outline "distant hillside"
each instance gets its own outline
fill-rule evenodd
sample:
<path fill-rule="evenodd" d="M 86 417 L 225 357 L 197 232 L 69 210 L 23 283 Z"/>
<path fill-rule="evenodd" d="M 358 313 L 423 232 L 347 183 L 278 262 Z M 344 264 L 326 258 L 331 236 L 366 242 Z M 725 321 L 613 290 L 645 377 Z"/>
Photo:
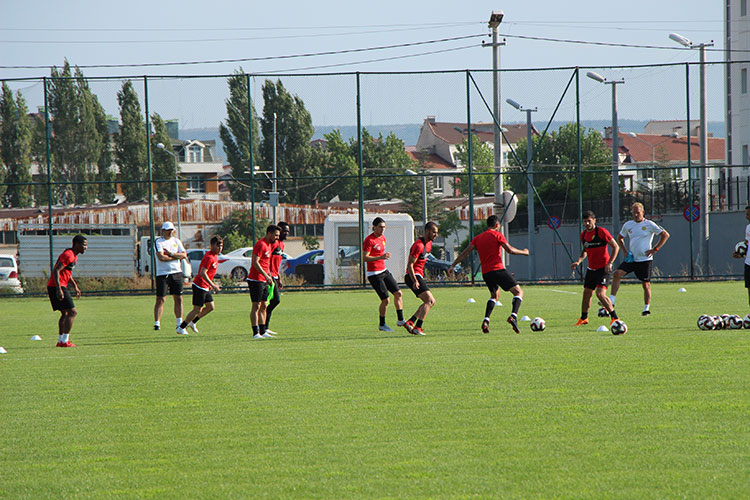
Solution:
<path fill-rule="evenodd" d="M 386 136 L 392 132 L 407 145 L 416 145 L 422 123 L 411 124 L 373 125 L 363 127 L 371 134 L 376 137 L 380 134 Z M 218 128 L 195 128 L 191 129 L 180 129 L 180 139 L 215 140 L 217 145 L 217 154 L 224 162 L 225 156 L 223 149 L 223 144 L 219 136 Z M 341 126 L 316 126 L 313 139 L 323 139 L 325 135 L 336 129 L 340 130 L 343 138 L 347 141 L 351 138 L 355 138 L 357 134 L 357 126 L 349 125 Z M 621 120 L 617 123 L 622 132 L 642 132 L 648 120 Z M 611 120 L 587 120 L 582 122 L 582 127 L 591 127 L 602 133 L 605 127 L 611 126 Z M 707 129 L 715 137 L 725 137 L 725 128 L 723 122 L 709 122 Z M 556 121 L 549 126 L 549 132 L 556 130 L 566 122 Z M 535 127 L 541 132 L 547 123 L 534 122 Z"/>

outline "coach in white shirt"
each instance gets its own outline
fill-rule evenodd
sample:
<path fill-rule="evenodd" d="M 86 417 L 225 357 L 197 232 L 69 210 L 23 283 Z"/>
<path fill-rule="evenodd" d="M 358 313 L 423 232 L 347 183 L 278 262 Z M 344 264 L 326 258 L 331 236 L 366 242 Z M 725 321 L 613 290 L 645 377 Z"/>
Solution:
<path fill-rule="evenodd" d="M 155 241 L 156 271 L 156 301 L 154 309 L 154 329 L 159 331 L 161 317 L 167 293 L 174 297 L 174 311 L 176 319 L 176 326 L 179 327 L 182 321 L 183 306 L 182 302 L 183 284 L 183 274 L 180 260 L 187 258 L 186 251 L 181 241 L 174 236 L 175 228 L 171 222 L 165 222 L 161 228 L 161 237 Z"/>
<path fill-rule="evenodd" d="M 617 240 L 622 254 L 627 256 L 614 273 L 612 282 L 610 299 L 613 305 L 623 276 L 633 272 L 642 283 L 644 294 L 644 308 L 641 315 L 646 316 L 650 314 L 651 291 L 650 282 L 652 269 L 653 255 L 663 247 L 670 235 L 667 231 L 652 221 L 644 218 L 644 208 L 641 203 L 637 202 L 632 205 L 633 219 L 625 223 L 617 236 Z M 652 248 L 652 240 L 654 235 L 659 235 L 659 240 Z M 625 247 L 625 239 L 628 235 L 630 251 Z"/>
<path fill-rule="evenodd" d="M 750 304 L 750 252 L 747 252 L 743 255 L 734 250 L 733 255 L 734 258 L 744 258 L 744 278 L 745 286 L 748 290 L 748 294 L 749 302 Z M 750 242 L 750 224 L 748 224 L 745 229 L 745 241 L 746 247 Z M 750 222 L 750 204 L 745 209 L 745 215 L 748 222 Z"/>

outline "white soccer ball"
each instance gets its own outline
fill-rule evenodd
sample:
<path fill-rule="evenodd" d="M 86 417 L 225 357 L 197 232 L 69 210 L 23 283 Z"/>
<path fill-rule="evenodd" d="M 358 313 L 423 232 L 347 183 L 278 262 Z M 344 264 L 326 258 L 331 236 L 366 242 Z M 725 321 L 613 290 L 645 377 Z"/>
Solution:
<path fill-rule="evenodd" d="M 743 328 L 743 322 L 742 318 L 738 315 L 731 315 L 728 320 L 728 328 L 731 329 L 739 329 Z"/>
<path fill-rule="evenodd" d="M 739 255 L 744 257 L 747 253 L 747 244 L 744 240 L 739 242 L 735 245 L 734 250 Z"/>
<path fill-rule="evenodd" d="M 598 316 L 601 317 L 607 317 L 609 316 L 609 312 L 604 307 L 600 307 L 598 311 Z"/>
<path fill-rule="evenodd" d="M 623 334 L 627 332 L 628 328 L 624 321 L 618 319 L 613 322 L 610 327 L 611 333 L 614 335 L 619 335 Z"/>
<path fill-rule="evenodd" d="M 745 329 L 750 329 L 750 313 L 743 318 L 743 325 Z"/>
<path fill-rule="evenodd" d="M 706 314 L 699 316 L 697 323 L 698 327 L 702 330 L 706 331 L 710 330 L 714 330 L 716 327 L 716 323 L 713 316 L 705 315 Z"/>
<path fill-rule="evenodd" d="M 535 332 L 539 332 L 544 331 L 546 327 L 546 323 L 544 319 L 540 317 L 536 317 L 531 321 L 530 326 L 531 330 Z"/>
<path fill-rule="evenodd" d="M 724 319 L 720 316 L 716 314 L 713 318 L 715 322 L 715 329 L 718 330 L 724 329 L 725 327 Z"/>

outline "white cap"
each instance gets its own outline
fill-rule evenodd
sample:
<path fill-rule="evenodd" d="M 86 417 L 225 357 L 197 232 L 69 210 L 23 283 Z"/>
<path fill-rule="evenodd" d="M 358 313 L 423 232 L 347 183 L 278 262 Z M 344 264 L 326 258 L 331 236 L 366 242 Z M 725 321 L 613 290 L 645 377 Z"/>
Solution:
<path fill-rule="evenodd" d="M 175 228 L 175 226 L 170 222 L 166 222 L 162 225 L 161 230 L 174 230 Z"/>

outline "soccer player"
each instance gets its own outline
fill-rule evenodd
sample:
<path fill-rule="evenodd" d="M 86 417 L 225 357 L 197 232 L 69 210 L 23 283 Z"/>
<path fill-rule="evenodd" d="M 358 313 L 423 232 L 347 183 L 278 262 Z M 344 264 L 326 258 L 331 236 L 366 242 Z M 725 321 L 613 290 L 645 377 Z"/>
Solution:
<path fill-rule="evenodd" d="M 253 249 L 251 268 L 247 278 L 252 304 L 250 316 L 253 334 L 253 339 L 273 338 L 273 335 L 265 330 L 265 322 L 268 293 L 268 286 L 274 284 L 270 271 L 270 264 L 272 255 L 276 247 L 280 232 L 280 228 L 276 225 L 268 225 L 265 237 L 256 242 Z"/>
<path fill-rule="evenodd" d="M 425 226 L 424 235 L 416 240 L 411 247 L 407 264 L 405 279 L 406 284 L 423 303 L 419 307 L 412 317 L 403 324 L 408 332 L 414 335 L 425 335 L 422 329 L 423 322 L 427 314 L 436 302 L 424 278 L 424 270 L 427 254 L 431 252 L 433 242 L 438 234 L 438 227 L 436 223 L 432 222 L 428 222 Z"/>
<path fill-rule="evenodd" d="M 748 290 L 748 298 L 750 304 L 750 251 L 744 256 L 744 278 L 745 286 Z M 746 246 L 750 241 L 750 223 L 745 227 L 745 240 Z M 745 213 L 746 219 L 750 222 L 750 204 L 745 209 Z M 742 258 L 743 256 L 739 254 L 736 251 L 732 253 L 734 258 Z"/>
<path fill-rule="evenodd" d="M 170 222 L 165 222 L 161 228 L 161 236 L 155 241 L 156 271 L 156 300 L 154 310 L 154 330 L 160 330 L 160 321 L 166 299 L 167 292 L 174 297 L 174 311 L 177 329 L 182 322 L 183 304 L 182 298 L 184 278 L 180 261 L 187 258 L 187 253 L 181 241 L 175 237 L 175 226 Z"/>
<path fill-rule="evenodd" d="M 606 282 L 607 276 L 612 272 L 612 265 L 618 253 L 618 247 L 610 233 L 605 228 L 596 226 L 596 217 L 593 211 L 588 210 L 583 213 L 583 224 L 585 229 L 580 236 L 582 250 L 578 259 L 570 265 L 573 272 L 585 258 L 589 259 L 584 281 L 584 289 L 582 303 L 582 314 L 574 326 L 588 325 L 588 311 L 590 307 L 592 295 L 596 289 L 596 296 L 611 317 L 613 323 L 618 317 L 613 306 L 606 294 L 607 287 Z M 610 246 L 612 250 L 611 256 L 609 250 Z"/>
<path fill-rule="evenodd" d="M 269 302 L 266 310 L 265 327 L 265 331 L 271 335 L 277 335 L 276 331 L 270 330 L 269 325 L 272 312 L 280 303 L 280 291 L 283 286 L 280 276 L 280 265 L 283 258 L 284 242 L 287 238 L 290 231 L 290 226 L 284 221 L 278 223 L 280 231 L 278 243 L 272 254 L 270 264 L 270 273 L 273 279 L 272 292 L 269 297 Z"/>
<path fill-rule="evenodd" d="M 644 308 L 642 312 L 643 316 L 650 315 L 651 290 L 650 283 L 652 269 L 653 255 L 660 250 L 670 236 L 667 231 L 652 221 L 644 218 L 644 208 L 641 203 L 637 202 L 631 206 L 633 219 L 624 224 L 617 237 L 617 242 L 623 254 L 627 256 L 614 273 L 610 298 L 613 307 L 622 277 L 632 272 L 641 281 L 644 292 Z M 652 247 L 653 235 L 659 235 L 659 241 Z M 629 237 L 630 252 L 625 247 L 625 236 Z"/>
<path fill-rule="evenodd" d="M 362 249 L 363 259 L 366 264 L 366 274 L 369 281 L 381 300 L 379 308 L 379 331 L 391 332 L 395 331 L 384 322 L 389 301 L 389 292 L 393 295 L 397 316 L 397 326 L 404 326 L 402 294 L 394 277 L 386 268 L 385 260 L 390 258 L 391 254 L 385 251 L 386 241 L 384 234 L 386 223 L 381 217 L 376 217 L 373 221 L 373 232 L 365 238 Z"/>
<path fill-rule="evenodd" d="M 466 248 L 455 260 L 448 269 L 449 273 L 453 273 L 456 264 L 464 260 L 475 248 L 479 254 L 482 270 L 483 278 L 490 292 L 490 298 L 486 306 L 485 316 L 481 326 L 482 333 L 489 333 L 490 316 L 496 304 L 499 304 L 500 288 L 507 292 L 513 293 L 512 314 L 506 319 L 515 333 L 520 333 L 517 324 L 517 315 L 523 299 L 523 292 L 520 286 L 506 269 L 502 261 L 502 248 L 512 255 L 529 255 L 529 249 L 518 249 L 510 245 L 508 241 L 500 231 L 500 219 L 495 214 L 486 219 L 488 229 L 475 237 Z"/>
<path fill-rule="evenodd" d="M 192 288 L 192 298 L 193 308 L 177 329 L 177 333 L 181 335 L 187 335 L 186 327 L 190 327 L 195 333 L 199 333 L 195 323 L 215 309 L 214 300 L 212 294 L 212 290 L 217 292 L 220 291 L 220 286 L 213 281 L 215 275 L 218 267 L 218 256 L 221 252 L 223 248 L 223 239 L 218 236 L 213 236 L 210 241 L 210 251 L 206 252 L 200 264 L 198 272 L 193 281 Z"/>
<path fill-rule="evenodd" d="M 77 262 L 77 256 L 84 253 L 87 249 L 87 239 L 82 235 L 76 235 L 72 241 L 72 247 L 63 251 L 58 258 L 47 285 L 49 297 L 53 311 L 60 311 L 61 316 L 58 322 L 58 337 L 57 347 L 78 347 L 68 339 L 77 313 L 69 288 L 69 284 L 73 285 L 77 298 L 81 297 L 81 291 L 72 276 L 72 272 Z"/>

